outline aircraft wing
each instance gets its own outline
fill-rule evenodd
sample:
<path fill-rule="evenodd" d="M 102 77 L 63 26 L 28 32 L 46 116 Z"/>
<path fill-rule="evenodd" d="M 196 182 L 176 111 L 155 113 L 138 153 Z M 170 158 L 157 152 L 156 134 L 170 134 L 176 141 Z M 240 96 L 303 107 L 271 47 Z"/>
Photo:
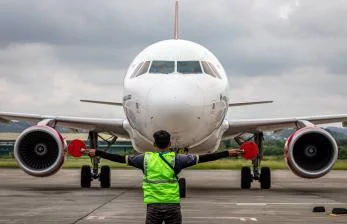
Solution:
<path fill-rule="evenodd" d="M 16 113 L 0 112 L 0 122 L 6 123 L 10 121 L 25 121 L 34 124 L 45 121 L 50 122 L 54 122 L 54 124 L 60 126 L 73 129 L 82 129 L 99 132 L 110 132 L 123 137 L 128 137 L 128 133 L 126 131 L 123 126 L 124 119 L 113 119 L 91 118 L 76 117 L 60 116 L 52 116 L 32 114 Z"/>
<path fill-rule="evenodd" d="M 333 123 L 338 123 L 342 122 L 343 126 L 347 126 L 347 114 L 343 114 L 339 115 L 334 115 L 316 116 L 308 117 L 286 118 L 260 119 L 240 120 L 229 120 L 228 122 L 229 128 L 224 132 L 223 138 L 227 138 L 243 133 L 259 131 L 276 131 L 287 128 L 294 128 L 301 127 L 302 122 L 308 121 L 315 125 Z"/>

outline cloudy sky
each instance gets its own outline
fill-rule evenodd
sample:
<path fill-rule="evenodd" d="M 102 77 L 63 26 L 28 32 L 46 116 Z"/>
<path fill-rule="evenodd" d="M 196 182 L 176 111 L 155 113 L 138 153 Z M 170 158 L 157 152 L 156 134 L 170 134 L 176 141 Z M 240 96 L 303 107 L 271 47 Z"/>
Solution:
<path fill-rule="evenodd" d="M 122 83 L 127 67 L 139 51 L 156 41 L 172 38 L 174 0 L 93 0 L 56 1 L 28 0 L 0 0 L 0 111 L 7 111 L 60 115 L 113 117 L 124 117 L 122 110 L 108 106 L 79 103 L 79 99 L 96 99 L 110 101 L 120 101 L 122 97 Z M 260 100 L 275 100 L 274 104 L 238 108 L 230 112 L 228 116 L 234 118 L 258 118 L 347 113 L 347 27 L 345 23 L 347 15 L 347 5 L 345 0 L 324 1 L 317 0 L 182 0 L 181 9 L 181 38 L 194 41 L 203 45 L 212 51 L 220 60 L 228 73 L 230 86 L 230 97 L 233 102 Z"/>

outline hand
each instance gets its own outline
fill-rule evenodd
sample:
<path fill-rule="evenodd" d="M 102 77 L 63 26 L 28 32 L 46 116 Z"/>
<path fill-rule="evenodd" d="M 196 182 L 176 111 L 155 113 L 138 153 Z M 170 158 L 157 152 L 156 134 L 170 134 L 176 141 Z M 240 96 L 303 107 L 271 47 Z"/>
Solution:
<path fill-rule="evenodd" d="M 244 153 L 244 150 L 236 149 L 230 149 L 229 151 L 228 149 L 229 157 L 236 157 L 241 154 Z"/>
<path fill-rule="evenodd" d="M 88 154 L 88 156 L 93 157 L 95 157 L 95 151 L 97 150 L 93 149 L 81 149 L 81 152 L 84 153 Z"/>
<path fill-rule="evenodd" d="M 91 157 L 95 157 L 95 155 L 96 149 L 89 149 L 88 151 L 88 155 Z"/>

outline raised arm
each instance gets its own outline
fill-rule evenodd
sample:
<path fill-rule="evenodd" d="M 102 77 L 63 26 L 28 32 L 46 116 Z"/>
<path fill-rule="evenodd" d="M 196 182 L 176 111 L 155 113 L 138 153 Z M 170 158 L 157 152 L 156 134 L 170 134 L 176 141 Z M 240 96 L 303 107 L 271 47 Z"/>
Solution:
<path fill-rule="evenodd" d="M 105 159 L 109 159 L 108 160 L 120 163 L 126 163 L 126 158 L 127 157 L 116 154 L 112 154 L 102 151 L 94 149 L 88 149 L 86 151 L 90 157 L 93 157 L 98 156 Z"/>
<path fill-rule="evenodd" d="M 242 151 L 238 149 L 231 149 L 227 151 L 213 153 L 207 154 L 202 155 L 198 156 L 198 160 L 197 163 L 202 163 L 217 160 L 222 158 L 231 157 L 237 157 Z"/>
<path fill-rule="evenodd" d="M 213 153 L 202 155 L 194 155 L 190 154 L 184 155 L 177 155 L 175 168 L 175 172 L 178 173 L 183 169 L 188 167 L 193 166 L 199 163 L 207 162 L 216 160 L 227 157 L 236 157 L 240 154 L 244 152 L 243 151 L 238 149 L 231 149 L 231 150 L 220 152 Z"/>
<path fill-rule="evenodd" d="M 126 158 L 127 157 L 116 154 L 111 154 L 103 151 L 95 150 L 95 156 L 99 156 L 105 159 L 107 159 L 114 162 L 122 163 L 126 163 Z M 89 153 L 90 155 L 90 152 Z"/>
<path fill-rule="evenodd" d="M 89 149 L 88 152 L 88 154 L 90 157 L 99 156 L 102 158 L 107 159 L 111 161 L 121 163 L 125 163 L 130 166 L 143 170 L 143 154 L 137 155 L 124 156 L 116 154 L 112 154 L 102 151 L 93 149 Z"/>

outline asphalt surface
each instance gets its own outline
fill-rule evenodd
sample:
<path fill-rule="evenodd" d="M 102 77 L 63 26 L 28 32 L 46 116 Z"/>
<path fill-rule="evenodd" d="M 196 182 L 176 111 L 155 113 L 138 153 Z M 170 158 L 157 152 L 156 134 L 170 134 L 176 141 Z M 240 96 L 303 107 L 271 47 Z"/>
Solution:
<path fill-rule="evenodd" d="M 331 212 L 334 207 L 347 208 L 347 171 L 334 171 L 322 178 L 315 180 L 302 179 L 293 175 L 290 171 L 276 171 L 272 172 L 273 180 L 272 190 L 259 190 L 259 183 L 254 183 L 251 190 L 243 190 L 239 189 L 240 181 L 239 171 L 205 171 L 187 170 L 180 175 L 187 178 L 187 198 L 182 200 L 183 223 L 321 223 L 347 223 L 347 215 L 332 215 Z M 23 171 L 16 169 L 0 169 L 0 223 L 99 223 L 144 223 L 146 208 L 142 201 L 141 182 L 142 172 L 135 170 L 112 170 L 112 187 L 108 189 L 100 189 L 98 181 L 94 181 L 91 189 L 80 189 L 79 184 L 79 170 L 61 170 L 56 175 L 46 178 L 37 178 L 26 175 Z M 313 206 L 325 206 L 327 212 L 321 213 L 312 213 Z"/>

